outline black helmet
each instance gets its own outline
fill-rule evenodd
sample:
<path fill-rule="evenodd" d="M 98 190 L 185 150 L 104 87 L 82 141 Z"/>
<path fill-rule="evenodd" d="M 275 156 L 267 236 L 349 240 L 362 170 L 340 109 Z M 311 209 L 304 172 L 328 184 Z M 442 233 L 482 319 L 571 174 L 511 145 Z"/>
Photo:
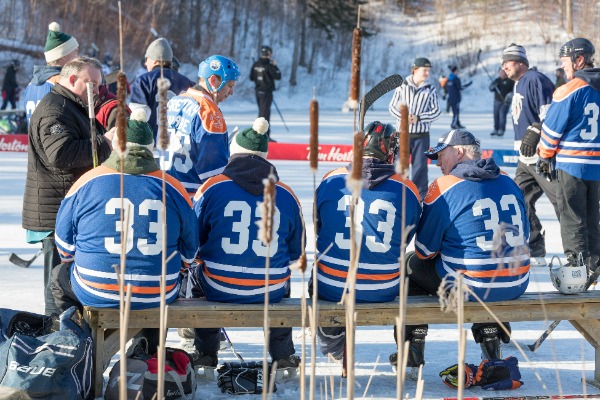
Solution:
<path fill-rule="evenodd" d="M 366 128 L 365 138 L 363 144 L 363 152 L 364 156 L 373 157 L 389 164 L 393 164 L 395 155 L 398 149 L 398 139 L 394 127 L 390 124 L 384 124 L 379 121 L 373 121 Z"/>
<path fill-rule="evenodd" d="M 269 46 L 264 45 L 262 46 L 261 47 L 261 56 L 266 57 L 271 55 L 272 53 L 272 48 Z"/>
<path fill-rule="evenodd" d="M 559 57 L 570 57 L 573 63 L 577 57 L 581 55 L 584 57 L 584 64 L 593 64 L 594 61 L 593 56 L 595 52 L 595 49 L 592 43 L 588 40 L 584 38 L 576 38 L 567 42 L 562 45 L 559 51 Z"/>

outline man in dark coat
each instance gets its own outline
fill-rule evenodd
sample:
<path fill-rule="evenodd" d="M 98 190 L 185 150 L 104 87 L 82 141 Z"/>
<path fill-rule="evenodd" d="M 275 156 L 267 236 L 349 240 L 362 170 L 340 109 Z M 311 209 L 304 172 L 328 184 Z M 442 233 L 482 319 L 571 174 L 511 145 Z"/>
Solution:
<path fill-rule="evenodd" d="M 270 126 L 271 105 L 273 101 L 273 92 L 275 89 L 275 80 L 281 80 L 281 73 L 275 62 L 272 58 L 272 49 L 268 46 L 261 46 L 261 58 L 253 64 L 250 75 L 250 80 L 255 81 L 256 98 L 259 110 L 258 117 L 262 117 L 266 119 Z M 270 135 L 270 127 L 267 135 L 268 135 L 269 141 L 274 142 Z"/>
<path fill-rule="evenodd" d="M 16 78 L 16 73 L 19 67 L 19 61 L 14 59 L 7 68 L 2 87 L 2 95 L 3 101 L 1 109 L 5 110 L 9 102 L 10 102 L 12 109 L 16 109 L 16 105 L 17 97 L 16 97 L 18 85 Z"/>
<path fill-rule="evenodd" d="M 23 206 L 22 225 L 27 231 L 27 242 L 32 243 L 42 242 L 44 254 L 45 311 L 47 316 L 56 311 L 50 283 L 52 268 L 60 264 L 60 258 L 56 249 L 54 234 L 56 216 L 62 200 L 74 182 L 82 175 L 93 167 L 92 147 L 87 105 L 87 96 L 86 83 L 92 82 L 94 89 L 94 95 L 98 95 L 98 87 L 101 82 L 101 65 L 95 58 L 81 57 L 67 63 L 61 71 L 59 81 L 42 100 L 32 115 L 28 133 L 29 141 L 27 175 Z M 97 154 L 99 163 L 105 161 L 110 154 L 113 131 L 103 136 L 104 130 L 98 122 L 96 126 L 100 133 L 97 137 Z"/>

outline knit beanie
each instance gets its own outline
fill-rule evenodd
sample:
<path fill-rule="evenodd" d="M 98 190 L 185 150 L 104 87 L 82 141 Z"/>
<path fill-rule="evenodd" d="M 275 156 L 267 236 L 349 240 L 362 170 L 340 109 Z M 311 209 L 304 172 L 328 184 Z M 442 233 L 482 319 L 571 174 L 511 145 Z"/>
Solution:
<path fill-rule="evenodd" d="M 79 45 L 75 38 L 67 34 L 60 31 L 60 25 L 53 21 L 49 26 L 49 30 L 45 46 L 44 53 L 47 64 L 48 63 L 55 61 L 69 54 L 78 49 Z"/>
<path fill-rule="evenodd" d="M 170 45 L 168 41 L 164 38 L 158 38 L 149 45 L 145 53 L 145 57 L 157 61 L 168 62 L 172 62 L 173 57 L 173 53 Z"/>
<path fill-rule="evenodd" d="M 524 47 L 516 44 L 512 42 L 503 52 L 502 59 L 502 63 L 509 61 L 513 61 L 520 62 L 528 66 L 530 66 L 526 55 L 526 51 Z"/>
<path fill-rule="evenodd" d="M 149 151 L 153 151 L 154 147 L 154 134 L 148 123 L 148 116 L 143 108 L 135 108 L 127 121 L 126 145 L 128 149 L 135 146 L 147 148 Z M 119 149 L 118 142 L 118 137 L 116 133 L 113 138 L 113 149 Z"/>
<path fill-rule="evenodd" d="M 268 137 L 266 134 L 269 128 L 269 123 L 265 118 L 259 117 L 254 121 L 253 126 L 242 131 L 236 134 L 230 145 L 230 151 L 231 155 L 241 153 L 258 155 L 264 158 L 267 158 L 268 148 Z"/>

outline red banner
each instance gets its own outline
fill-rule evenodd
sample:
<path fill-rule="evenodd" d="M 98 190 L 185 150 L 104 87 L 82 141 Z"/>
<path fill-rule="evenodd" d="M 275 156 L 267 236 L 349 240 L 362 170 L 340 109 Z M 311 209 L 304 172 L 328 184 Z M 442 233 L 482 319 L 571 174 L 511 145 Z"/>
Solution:
<path fill-rule="evenodd" d="M 268 159 L 273 160 L 309 160 L 309 144 L 303 144 L 275 143 L 269 143 Z M 321 144 L 319 147 L 318 161 L 348 162 L 352 161 L 353 153 L 351 145 Z"/>
<path fill-rule="evenodd" d="M 28 135 L 24 134 L 7 134 L 9 135 L 0 134 L 0 152 L 27 152 L 28 148 Z"/>

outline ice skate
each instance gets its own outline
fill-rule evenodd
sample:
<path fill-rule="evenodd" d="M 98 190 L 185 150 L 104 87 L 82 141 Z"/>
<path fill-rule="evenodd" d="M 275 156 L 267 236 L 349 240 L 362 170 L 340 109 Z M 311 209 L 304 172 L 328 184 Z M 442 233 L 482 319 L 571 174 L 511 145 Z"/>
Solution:
<path fill-rule="evenodd" d="M 294 355 L 290 355 L 289 357 L 277 360 L 274 361 L 275 369 L 275 382 L 280 383 L 287 382 L 294 379 L 296 377 L 301 360 L 298 356 Z"/>
<path fill-rule="evenodd" d="M 217 355 L 213 355 L 194 351 L 190 356 L 195 371 L 197 379 L 203 381 L 215 381 L 216 377 L 215 370 L 218 364 L 218 359 Z"/>

